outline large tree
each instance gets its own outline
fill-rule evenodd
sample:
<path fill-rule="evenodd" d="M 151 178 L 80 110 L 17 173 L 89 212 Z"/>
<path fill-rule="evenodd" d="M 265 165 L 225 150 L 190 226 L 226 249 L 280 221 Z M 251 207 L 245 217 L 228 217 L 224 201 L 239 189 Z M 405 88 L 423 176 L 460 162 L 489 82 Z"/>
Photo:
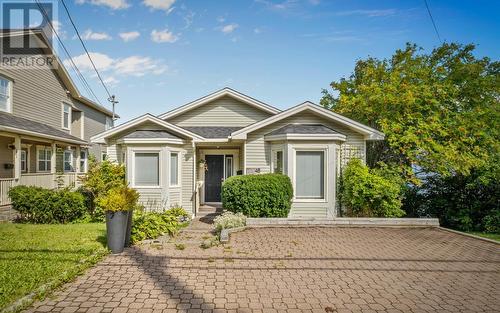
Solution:
<path fill-rule="evenodd" d="M 500 62 L 492 61 L 488 58 L 477 58 L 474 54 L 475 45 L 444 44 L 428 54 L 414 44 L 407 44 L 405 49 L 399 50 L 389 59 L 369 58 L 357 61 L 353 75 L 331 83 L 332 91 L 324 90 L 321 103 L 324 107 L 379 129 L 386 134 L 386 142 L 372 144 L 368 160 L 372 165 L 379 161 L 396 164 L 411 174 L 413 169 L 446 175 L 468 175 L 472 169 L 488 165 L 500 151 L 500 107 L 499 100 L 500 83 L 499 76 Z"/>

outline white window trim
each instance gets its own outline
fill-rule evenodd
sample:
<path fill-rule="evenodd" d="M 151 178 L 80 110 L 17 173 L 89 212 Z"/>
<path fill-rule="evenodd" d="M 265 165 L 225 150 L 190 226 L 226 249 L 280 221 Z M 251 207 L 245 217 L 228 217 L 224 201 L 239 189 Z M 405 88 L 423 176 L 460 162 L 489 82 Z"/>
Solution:
<path fill-rule="evenodd" d="M 181 164 L 182 155 L 181 150 L 177 149 L 172 149 L 171 147 L 169 154 L 169 173 L 168 177 L 169 181 L 169 187 L 174 188 L 180 188 L 182 184 L 181 176 L 182 170 L 182 162 Z M 170 178 L 171 173 L 170 168 L 171 165 L 170 160 L 171 162 L 170 154 L 172 154 L 173 153 L 178 155 L 177 161 L 178 171 L 177 183 L 176 185 L 172 185 L 171 182 L 171 176 Z"/>
<path fill-rule="evenodd" d="M 144 189 L 162 189 L 163 183 L 163 174 L 162 176 L 163 168 L 163 154 L 161 149 L 155 148 L 150 149 L 144 148 L 139 149 L 135 149 L 131 151 L 131 185 L 133 188 Z M 135 184 L 135 153 L 158 153 L 159 157 L 158 172 L 158 186 L 143 186 Z"/>
<path fill-rule="evenodd" d="M 80 162 L 80 173 L 86 173 L 88 169 L 88 150 L 80 150 L 80 153 L 84 153 L 85 154 L 85 158 L 83 160 L 81 156 L 80 154 L 80 161 L 81 163 L 83 161 L 83 169 Z"/>
<path fill-rule="evenodd" d="M 64 150 L 63 155 L 63 172 L 68 173 L 75 172 L 75 167 L 73 164 L 74 161 L 73 150 Z M 66 155 L 68 152 L 70 156 L 70 160 L 69 161 L 71 169 L 70 170 L 66 170 L 65 168 L 66 160 Z"/>
<path fill-rule="evenodd" d="M 274 156 L 277 152 L 281 152 L 282 154 L 282 173 L 280 174 L 284 174 L 286 173 L 285 168 L 285 151 L 284 147 L 280 146 L 281 147 L 277 147 L 271 148 L 270 170 L 271 173 L 275 173 L 274 169 L 275 167 L 274 160 Z"/>
<path fill-rule="evenodd" d="M 46 173 L 51 171 L 52 163 L 52 148 L 47 146 L 37 146 L 36 149 L 36 168 L 37 172 L 42 172 Z M 40 170 L 39 163 L 41 161 L 39 158 L 39 151 L 42 150 L 46 150 L 51 152 L 51 158 L 48 160 L 43 160 L 47 163 L 48 162 L 50 162 L 50 166 L 48 169 L 44 170 Z"/>
<path fill-rule="evenodd" d="M 62 109 L 61 124 L 61 128 L 67 130 L 71 131 L 69 132 L 71 133 L 72 112 L 72 105 L 65 102 L 63 102 L 62 105 Z M 65 127 L 64 124 L 64 119 L 65 109 L 66 105 L 69 109 L 68 116 L 68 127 Z"/>
<path fill-rule="evenodd" d="M 234 172 L 235 167 L 234 162 L 234 156 L 232 156 L 224 155 L 224 179 L 230 178 L 227 175 L 227 160 L 230 159 L 231 159 L 231 163 L 232 167 L 231 176 L 234 176 L 235 174 L 235 170 Z"/>
<path fill-rule="evenodd" d="M 21 152 L 21 172 L 26 173 L 28 169 L 28 151 L 22 149 Z M 24 160 L 25 158 L 24 164 L 25 162 L 25 167 L 23 171 L 22 164 L 22 156 L 24 153 Z"/>
<path fill-rule="evenodd" d="M 4 76 L 0 76 L 0 78 L 6 80 L 8 83 L 8 97 L 7 106 L 6 110 L 0 109 L 0 111 L 10 113 L 12 113 L 13 93 L 13 80 L 8 78 Z"/>
<path fill-rule="evenodd" d="M 328 180 L 328 175 L 329 167 L 328 163 L 329 157 L 328 153 L 329 151 L 328 147 L 324 146 L 309 146 L 311 147 L 303 146 L 298 146 L 296 147 L 292 147 L 293 151 L 292 155 L 293 159 L 293 185 L 294 195 L 292 201 L 298 203 L 327 203 L 329 195 L 328 194 L 329 187 Z M 318 152 L 323 152 L 324 154 L 323 158 L 324 166 L 324 173 L 323 198 L 296 198 L 296 159 L 297 151 Z"/>

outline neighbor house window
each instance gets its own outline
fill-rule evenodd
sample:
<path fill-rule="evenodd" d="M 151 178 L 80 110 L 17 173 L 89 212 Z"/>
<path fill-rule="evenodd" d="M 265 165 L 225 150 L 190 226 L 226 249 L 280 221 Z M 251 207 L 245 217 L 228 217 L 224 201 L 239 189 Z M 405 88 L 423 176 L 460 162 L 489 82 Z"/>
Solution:
<path fill-rule="evenodd" d="M 64 172 L 69 172 L 73 171 L 73 153 L 71 150 L 67 150 L 65 151 L 64 152 Z"/>
<path fill-rule="evenodd" d="M 87 150 L 81 150 L 80 153 L 80 172 L 87 172 L 87 163 L 88 165 L 87 158 Z"/>
<path fill-rule="evenodd" d="M 296 188 L 295 193 L 297 199 L 324 199 L 325 179 L 325 167 L 324 160 L 325 162 L 324 151 L 296 151 L 296 163 L 295 167 L 296 179 Z"/>
<path fill-rule="evenodd" d="M 170 156 L 170 184 L 171 186 L 175 186 L 179 185 L 179 154 L 177 153 L 171 153 Z"/>
<path fill-rule="evenodd" d="M 62 123 L 62 127 L 65 129 L 70 129 L 71 121 L 71 107 L 69 104 L 63 103 L 63 114 L 62 119 L 63 119 Z"/>
<path fill-rule="evenodd" d="M 140 153 L 135 153 L 134 160 L 134 186 L 159 186 L 159 153 L 142 152 Z"/>
<path fill-rule="evenodd" d="M 11 81 L 8 80 L 4 78 L 0 77 L 0 111 L 11 112 L 11 92 L 12 90 L 11 85 Z"/>
<path fill-rule="evenodd" d="M 51 170 L 51 163 L 52 151 L 51 149 L 47 147 L 48 148 L 41 147 L 43 148 L 38 148 L 37 155 L 37 171 L 45 172 Z"/>
<path fill-rule="evenodd" d="M 106 119 L 105 126 L 105 130 L 111 129 L 113 126 L 113 122 L 112 118 L 107 116 Z"/>
<path fill-rule="evenodd" d="M 273 172 L 276 173 L 283 173 L 283 152 L 282 150 L 278 150 L 273 152 Z"/>
<path fill-rule="evenodd" d="M 25 150 L 21 150 L 21 170 L 22 172 L 26 172 L 27 170 L 27 151 Z"/>

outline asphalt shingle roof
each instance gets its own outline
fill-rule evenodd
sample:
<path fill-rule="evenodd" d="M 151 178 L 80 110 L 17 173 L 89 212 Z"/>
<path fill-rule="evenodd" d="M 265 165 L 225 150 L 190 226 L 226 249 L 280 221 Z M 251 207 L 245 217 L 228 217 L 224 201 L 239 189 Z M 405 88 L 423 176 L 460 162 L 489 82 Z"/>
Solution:
<path fill-rule="evenodd" d="M 45 124 L 28 119 L 12 115 L 12 113 L 0 112 L 0 126 L 5 126 L 32 132 L 38 133 L 42 135 L 46 135 L 58 137 L 62 139 L 66 139 L 75 141 L 86 142 L 81 139 L 71 135 L 66 132 Z"/>
<path fill-rule="evenodd" d="M 269 136 L 273 135 L 292 134 L 340 134 L 340 133 L 324 125 L 320 124 L 288 124 L 288 125 L 273 131 L 267 134 Z"/>
<path fill-rule="evenodd" d="M 208 126 L 201 126 L 199 127 L 182 127 L 185 129 L 191 132 L 201 136 L 205 138 L 210 138 L 214 139 L 227 138 L 231 135 L 231 133 L 242 128 L 243 127 L 230 127 Z"/>
<path fill-rule="evenodd" d="M 166 139 L 164 138 L 171 139 L 183 139 L 167 131 L 161 130 L 137 130 L 123 137 L 124 138 L 128 139 L 137 138 L 145 139 L 150 138 L 156 138 L 161 139 L 159 138 Z"/>

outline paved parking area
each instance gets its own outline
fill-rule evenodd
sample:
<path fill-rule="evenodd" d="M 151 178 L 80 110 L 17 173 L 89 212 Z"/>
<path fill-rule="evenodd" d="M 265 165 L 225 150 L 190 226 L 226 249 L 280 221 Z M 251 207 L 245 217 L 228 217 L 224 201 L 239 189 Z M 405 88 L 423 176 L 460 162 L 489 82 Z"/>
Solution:
<path fill-rule="evenodd" d="M 54 297 L 35 305 L 29 312 L 285 312 L 500 312 L 500 245 L 479 240 L 436 229 L 384 228 L 313 228 L 271 228 L 251 229 L 232 235 L 230 244 L 203 250 L 195 246 L 189 246 L 184 250 L 177 250 L 173 244 L 146 246 L 130 248 L 122 255 L 109 257 L 75 281 L 56 293 Z"/>

